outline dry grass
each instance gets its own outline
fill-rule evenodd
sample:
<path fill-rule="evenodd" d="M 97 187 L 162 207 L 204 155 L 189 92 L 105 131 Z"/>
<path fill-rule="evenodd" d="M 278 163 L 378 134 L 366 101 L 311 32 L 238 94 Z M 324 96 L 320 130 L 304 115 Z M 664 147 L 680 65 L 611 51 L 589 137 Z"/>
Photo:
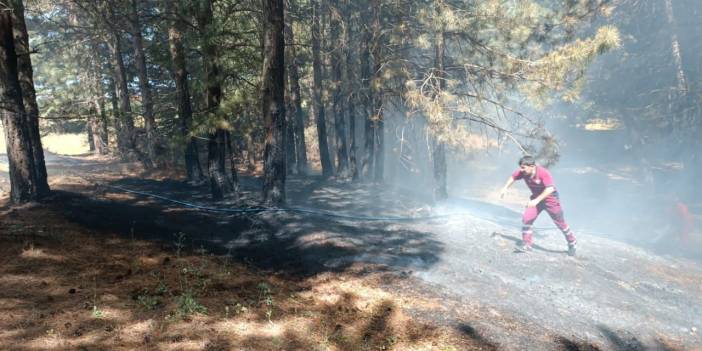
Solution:
<path fill-rule="evenodd" d="M 422 301 L 408 299 L 381 289 L 377 283 L 381 276 L 353 274 L 360 266 L 344 274 L 326 273 L 307 279 L 299 279 L 257 270 L 248 266 L 204 254 L 180 254 L 150 242 L 94 234 L 90 230 L 68 222 L 48 205 L 6 211 L 0 215 L 0 308 L 0 350 L 134 350 L 139 349 L 178 350 L 462 350 L 479 348 L 475 341 L 450 328 L 438 328 L 413 321 L 403 311 L 403 306 L 422 305 Z"/>

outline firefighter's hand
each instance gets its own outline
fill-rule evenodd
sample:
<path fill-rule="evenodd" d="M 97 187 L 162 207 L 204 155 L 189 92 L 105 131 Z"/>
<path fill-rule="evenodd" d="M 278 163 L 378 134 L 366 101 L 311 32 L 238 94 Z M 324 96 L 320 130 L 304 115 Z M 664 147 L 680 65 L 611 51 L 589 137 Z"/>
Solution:
<path fill-rule="evenodd" d="M 532 208 L 532 207 L 536 207 L 539 203 L 540 202 L 535 199 L 530 200 L 527 204 L 527 207 Z"/>

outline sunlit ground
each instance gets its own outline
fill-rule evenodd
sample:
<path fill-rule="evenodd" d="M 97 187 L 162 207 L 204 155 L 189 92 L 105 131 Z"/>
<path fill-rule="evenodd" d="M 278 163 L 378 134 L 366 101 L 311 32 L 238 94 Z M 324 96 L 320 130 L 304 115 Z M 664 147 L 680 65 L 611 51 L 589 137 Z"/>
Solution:
<path fill-rule="evenodd" d="M 66 155 L 75 155 L 88 153 L 90 151 L 87 138 L 87 134 L 83 133 L 79 134 L 49 134 L 42 138 L 43 146 L 45 150 L 55 154 Z"/>
<path fill-rule="evenodd" d="M 50 133 L 42 137 L 42 143 L 44 150 L 55 154 L 64 155 L 76 155 L 88 153 L 89 149 L 88 141 L 86 133 L 70 133 L 62 134 Z M 0 154 L 6 154 L 6 144 L 4 134 L 4 130 L 0 128 L 0 149 Z M 7 165 L 0 165 L 0 171 L 8 171 L 5 169 L 1 169 Z"/>

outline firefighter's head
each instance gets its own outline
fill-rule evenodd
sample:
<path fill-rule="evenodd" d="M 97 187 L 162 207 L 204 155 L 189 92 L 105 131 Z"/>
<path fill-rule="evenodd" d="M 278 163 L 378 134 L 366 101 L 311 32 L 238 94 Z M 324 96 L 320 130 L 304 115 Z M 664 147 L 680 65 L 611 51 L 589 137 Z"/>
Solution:
<path fill-rule="evenodd" d="M 533 176 L 535 172 L 536 167 L 534 158 L 530 155 L 526 155 L 521 158 L 520 159 L 518 163 L 519 164 L 520 172 L 524 175 Z"/>

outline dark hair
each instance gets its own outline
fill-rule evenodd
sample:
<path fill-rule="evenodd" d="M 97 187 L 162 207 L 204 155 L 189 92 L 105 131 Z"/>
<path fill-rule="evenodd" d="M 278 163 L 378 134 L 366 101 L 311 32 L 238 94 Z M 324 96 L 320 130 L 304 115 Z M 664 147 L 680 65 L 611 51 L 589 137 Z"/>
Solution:
<path fill-rule="evenodd" d="M 526 156 L 521 157 L 518 163 L 519 167 L 520 166 L 524 165 L 531 166 L 535 165 L 535 158 L 529 155 L 524 155 Z"/>

